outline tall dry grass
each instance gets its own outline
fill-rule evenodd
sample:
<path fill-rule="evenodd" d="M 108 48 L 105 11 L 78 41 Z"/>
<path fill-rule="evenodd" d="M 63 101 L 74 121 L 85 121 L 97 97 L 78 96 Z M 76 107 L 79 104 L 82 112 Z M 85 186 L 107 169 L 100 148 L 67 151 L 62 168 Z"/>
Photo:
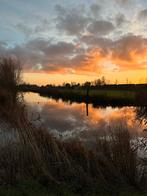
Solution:
<path fill-rule="evenodd" d="M 10 128 L 13 128 L 13 132 L 15 140 L 6 140 L 4 145 L 0 146 L 0 154 L 1 158 L 0 163 L 0 169 L 3 173 L 0 172 L 0 176 L 1 182 L 12 183 L 19 180 L 32 178 L 45 183 L 68 183 L 79 188 L 85 186 L 90 188 L 101 185 L 105 189 L 112 189 L 116 186 L 128 186 L 139 187 L 144 177 L 143 168 L 137 157 L 137 149 L 134 150 L 133 146 L 131 144 L 131 138 L 128 129 L 122 127 L 117 129 L 110 135 L 102 138 L 98 138 L 96 148 L 90 150 L 83 144 L 77 141 L 62 142 L 56 139 L 45 130 L 38 129 L 31 124 L 22 114 L 22 110 L 17 110 L 11 119 Z"/>
<path fill-rule="evenodd" d="M 11 101 L 14 103 L 17 101 L 18 97 L 18 93 L 17 88 L 21 81 L 21 70 L 20 62 L 11 58 L 0 58 L 0 90 L 3 94 L 1 95 L 6 96 L 8 96 L 3 98 L 6 98 L 2 100 L 5 102 L 7 102 L 8 105 Z"/>

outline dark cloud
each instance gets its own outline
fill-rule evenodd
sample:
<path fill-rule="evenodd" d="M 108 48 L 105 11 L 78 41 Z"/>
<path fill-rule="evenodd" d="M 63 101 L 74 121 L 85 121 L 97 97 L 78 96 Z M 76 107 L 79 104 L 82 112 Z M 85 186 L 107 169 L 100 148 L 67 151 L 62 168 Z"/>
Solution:
<path fill-rule="evenodd" d="M 84 13 L 84 8 L 81 8 L 81 7 L 68 10 L 64 9 L 65 8 L 59 5 L 56 5 L 55 10 L 56 8 L 57 13 L 56 24 L 57 29 L 61 32 L 61 31 L 64 32 L 69 35 L 77 35 L 85 31 L 85 29 L 90 20 L 89 17 L 85 16 Z"/>
<path fill-rule="evenodd" d="M 126 34 L 128 35 L 122 37 L 115 41 L 101 37 L 92 36 L 82 36 L 80 39 L 80 41 L 85 43 L 91 48 L 98 48 L 98 51 L 101 57 L 103 57 L 107 60 L 108 59 L 113 63 L 117 65 L 120 69 L 124 69 L 128 70 L 137 69 L 143 68 L 146 63 L 146 62 L 144 59 L 147 52 L 147 39 L 140 36 L 136 36 L 132 34 Z"/>
<path fill-rule="evenodd" d="M 124 14 L 120 13 L 119 12 L 116 16 L 115 20 L 117 28 L 118 27 L 119 27 L 123 25 L 124 24 L 128 23 L 128 22 Z"/>
<path fill-rule="evenodd" d="M 2 44 L 4 43 L 0 43 L 0 55 L 9 56 L 14 56 L 21 60 L 22 64 L 24 65 L 24 69 L 28 70 L 41 71 L 41 70 L 53 72 L 53 71 L 57 71 L 65 68 L 68 69 L 71 63 L 70 62 L 70 56 L 75 54 L 79 51 L 73 43 L 64 42 L 60 42 L 54 43 L 50 40 L 39 39 L 36 39 L 32 40 L 27 42 L 27 43 L 20 45 L 18 45 L 12 48 L 7 48 Z"/>
<path fill-rule="evenodd" d="M 18 30 L 25 34 L 26 36 L 30 36 L 31 33 L 32 35 L 33 31 L 34 33 L 33 28 L 29 27 L 27 24 L 21 23 L 16 24 L 15 26 L 17 29 Z"/>
<path fill-rule="evenodd" d="M 101 8 L 100 5 L 99 5 L 95 3 L 90 6 L 91 12 L 94 17 L 99 17 L 100 15 Z"/>
<path fill-rule="evenodd" d="M 49 30 L 51 26 L 51 25 L 50 21 L 44 18 L 38 17 L 36 17 L 36 22 L 35 20 L 33 25 L 31 24 L 28 23 L 30 22 L 25 22 L 25 19 L 14 26 L 14 29 L 15 27 L 17 31 L 19 31 L 24 34 L 27 38 L 32 36 L 36 36 L 36 35 L 44 33 L 49 31 Z"/>
<path fill-rule="evenodd" d="M 115 19 L 114 20 L 113 16 L 108 19 L 107 15 L 104 10 L 104 6 L 107 2 L 107 0 L 105 0 L 104 3 L 92 3 L 88 6 L 90 7 L 85 6 L 82 4 L 80 4 L 76 6 L 67 6 L 59 4 L 55 5 L 54 7 L 55 11 L 52 17 L 48 15 L 48 19 L 46 16 L 41 17 L 39 14 L 35 16 L 34 14 L 32 19 L 33 23 L 31 23 L 28 21 L 23 20 L 25 21 L 20 22 L 16 25 L 15 26 L 17 29 L 28 37 L 28 36 L 32 38 L 42 36 L 40 35 L 45 35 L 47 38 L 47 32 L 48 34 L 52 34 L 54 33 L 58 38 L 60 32 L 61 36 L 65 35 L 64 34 L 72 36 L 79 36 L 79 35 L 87 33 L 87 31 L 93 34 L 101 35 L 106 36 L 114 30 L 115 30 L 115 23 L 117 28 L 118 27 L 119 27 L 128 21 L 126 19 L 124 15 L 125 14 L 119 13 L 117 14 Z M 113 0 L 112 3 L 113 6 L 114 1 L 120 4 L 125 4 L 131 0 Z"/>
<path fill-rule="evenodd" d="M 122 37 L 119 39 L 115 41 L 112 40 L 107 38 L 92 36 L 93 35 L 87 36 L 82 36 L 79 40 L 85 43 L 90 47 L 97 48 L 98 46 L 99 50 L 100 48 L 101 54 L 105 54 L 105 56 L 109 55 L 110 54 L 112 55 L 112 59 L 115 58 L 117 58 L 126 61 L 131 61 L 133 57 L 132 54 L 132 52 L 137 55 L 141 55 L 140 56 L 147 50 L 147 38 L 143 38 L 142 36 L 138 36 L 131 34 L 127 34 L 127 35 Z"/>
<path fill-rule="evenodd" d="M 1 56 L 5 55 L 7 49 L 7 45 L 4 41 L 0 41 L 0 54 Z"/>
<path fill-rule="evenodd" d="M 34 29 L 34 34 L 39 33 L 46 32 L 44 31 L 49 31 L 51 27 L 51 22 L 46 19 L 41 19 L 40 22 L 40 24 L 36 25 Z"/>
<path fill-rule="evenodd" d="M 108 21 L 102 20 L 98 20 L 93 22 L 88 26 L 87 30 L 91 33 L 95 35 L 96 34 L 101 36 L 103 35 L 107 35 L 115 29 L 114 25 L 110 22 Z"/>
<path fill-rule="evenodd" d="M 113 41 L 110 39 L 102 37 L 98 37 L 93 35 L 84 35 L 86 36 L 81 36 L 80 39 L 81 42 L 83 42 L 89 46 L 89 48 L 99 48 L 99 50 L 103 56 L 103 54 L 105 55 L 109 53 L 109 48 L 113 45 Z"/>
<path fill-rule="evenodd" d="M 133 0 L 114 0 L 115 2 L 121 5 L 125 5 L 131 2 Z"/>
<path fill-rule="evenodd" d="M 141 54 L 139 55 L 143 54 L 143 53 L 147 47 L 147 39 L 145 38 L 140 37 L 142 36 L 136 36 L 131 34 L 127 34 L 129 35 L 125 36 L 118 40 L 113 43 L 112 52 L 113 50 L 113 55 L 114 57 L 117 56 L 117 58 L 128 61 L 132 59 L 131 52 L 134 51 L 136 55 L 137 54 Z"/>
<path fill-rule="evenodd" d="M 112 47 L 111 50 L 112 57 L 111 55 L 112 62 L 113 62 L 118 65 L 120 69 L 127 70 L 140 69 L 144 69 L 146 65 L 146 61 L 145 57 L 147 52 L 147 39 L 140 36 L 136 36 L 131 34 L 127 34 L 129 35 L 125 36 L 114 42 Z"/>
<path fill-rule="evenodd" d="M 45 47 L 44 53 L 52 56 L 63 55 L 68 55 L 74 53 L 75 46 L 73 45 L 75 44 L 63 42 L 58 42 L 57 44 L 53 44 L 49 45 L 46 49 Z"/>
<path fill-rule="evenodd" d="M 49 39 L 36 38 L 36 39 L 31 40 L 25 44 L 25 47 L 32 50 L 37 50 L 42 51 L 49 47 L 49 46 L 52 42 L 52 40 L 51 39 L 47 40 Z"/>
<path fill-rule="evenodd" d="M 64 7 L 59 4 L 56 4 L 55 7 L 55 11 L 57 12 L 58 16 L 60 16 L 64 15 L 67 11 Z"/>
<path fill-rule="evenodd" d="M 109 47 L 112 42 L 112 40 L 107 38 L 101 37 L 99 37 L 95 35 L 84 35 L 80 37 L 80 41 L 84 42 L 85 43 L 90 46 L 94 46 L 105 47 L 103 46 L 108 47 Z"/>
<path fill-rule="evenodd" d="M 71 59 L 72 65 L 74 65 L 74 67 L 79 66 L 80 65 L 82 68 L 85 63 L 85 66 L 88 59 L 86 54 L 84 53 L 82 54 L 78 54 L 74 57 Z M 79 68 L 80 68 L 81 67 L 79 67 Z"/>
<path fill-rule="evenodd" d="M 141 10 L 138 15 L 138 19 L 142 20 L 147 19 L 147 9 L 143 9 L 145 10 Z"/>
<path fill-rule="evenodd" d="M 107 38 L 101 37 L 94 35 L 84 35 L 79 37 L 79 41 L 77 38 L 76 42 L 53 42 L 52 40 L 38 39 L 31 40 L 24 44 L 14 46 L 13 48 L 9 48 L 6 43 L 0 42 L 0 55 L 5 55 L 14 56 L 20 59 L 24 65 L 24 69 L 27 70 L 39 71 L 56 72 L 67 73 L 71 72 L 80 73 L 86 72 L 89 73 L 93 72 L 94 73 L 103 69 L 103 63 L 108 60 L 119 67 L 119 69 L 127 69 L 129 70 L 142 68 L 145 64 L 144 57 L 147 51 L 147 39 L 140 36 L 136 36 L 132 34 L 128 34 L 115 41 Z"/>

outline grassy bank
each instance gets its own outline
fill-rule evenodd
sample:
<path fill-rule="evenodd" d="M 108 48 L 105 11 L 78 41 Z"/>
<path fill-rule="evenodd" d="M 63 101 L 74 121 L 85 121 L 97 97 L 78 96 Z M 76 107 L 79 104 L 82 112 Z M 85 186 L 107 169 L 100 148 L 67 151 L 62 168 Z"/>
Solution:
<path fill-rule="evenodd" d="M 147 104 L 146 100 L 147 98 L 147 85 L 133 85 L 135 86 L 127 85 L 108 85 L 96 87 L 91 86 L 89 87 L 81 87 L 83 86 L 75 87 L 60 87 L 46 86 L 42 87 L 27 85 L 20 85 L 19 89 L 24 92 L 35 92 L 40 94 L 41 95 L 55 98 L 56 99 L 60 99 L 60 97 L 63 101 L 80 102 L 78 103 L 85 102 L 92 103 L 96 106 L 98 105 L 102 105 L 107 106 L 105 105 L 120 106 L 130 106 L 128 105 L 135 106 L 146 106 Z"/>

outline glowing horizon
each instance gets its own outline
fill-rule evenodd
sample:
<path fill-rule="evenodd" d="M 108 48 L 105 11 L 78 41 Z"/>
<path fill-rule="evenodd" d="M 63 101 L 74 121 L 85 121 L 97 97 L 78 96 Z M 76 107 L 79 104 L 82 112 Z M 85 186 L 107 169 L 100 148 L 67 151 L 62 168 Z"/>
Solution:
<path fill-rule="evenodd" d="M 89 76 L 87 75 L 83 75 L 67 74 L 63 76 L 62 74 L 57 74 L 35 73 L 23 73 L 23 82 L 29 83 L 30 84 L 45 85 L 50 84 L 57 85 L 61 85 L 64 83 L 69 83 L 74 82 L 79 83 L 83 83 L 87 81 L 89 81 L 91 82 L 95 80 L 104 76 L 106 80 L 107 83 L 114 84 L 123 84 L 127 83 L 134 84 L 140 84 L 147 83 L 147 70 L 143 71 L 141 70 L 137 70 L 132 72 L 133 71 L 122 72 L 118 72 L 117 74 L 112 72 L 110 73 L 99 75 L 93 75 Z M 116 74 L 115 76 L 113 75 Z"/>

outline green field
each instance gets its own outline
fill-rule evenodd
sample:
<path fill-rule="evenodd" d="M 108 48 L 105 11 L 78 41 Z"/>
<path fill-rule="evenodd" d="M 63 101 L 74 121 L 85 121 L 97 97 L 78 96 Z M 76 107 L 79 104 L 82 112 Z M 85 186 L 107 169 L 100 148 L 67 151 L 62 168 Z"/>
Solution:
<path fill-rule="evenodd" d="M 90 90 L 89 92 L 89 96 L 92 97 L 106 97 L 114 99 L 120 98 L 123 99 L 135 99 L 136 94 L 137 93 L 128 91 L 114 90 Z M 85 90 L 81 90 L 77 91 L 75 89 L 75 93 L 83 95 L 87 93 L 86 92 Z"/>
<path fill-rule="evenodd" d="M 132 91 L 113 90 L 103 90 L 91 89 L 93 90 L 89 90 L 88 94 L 88 98 L 91 99 L 99 99 L 104 100 L 102 99 L 109 100 L 120 100 L 124 101 L 127 100 L 131 101 L 135 101 L 137 94 L 136 92 Z M 73 96 L 78 98 L 78 97 L 82 99 L 86 97 L 87 97 L 87 91 L 84 89 L 59 89 L 56 93 L 54 92 L 50 92 L 49 90 L 49 95 L 53 95 L 62 96 L 66 98 L 71 97 L 71 100 Z"/>

